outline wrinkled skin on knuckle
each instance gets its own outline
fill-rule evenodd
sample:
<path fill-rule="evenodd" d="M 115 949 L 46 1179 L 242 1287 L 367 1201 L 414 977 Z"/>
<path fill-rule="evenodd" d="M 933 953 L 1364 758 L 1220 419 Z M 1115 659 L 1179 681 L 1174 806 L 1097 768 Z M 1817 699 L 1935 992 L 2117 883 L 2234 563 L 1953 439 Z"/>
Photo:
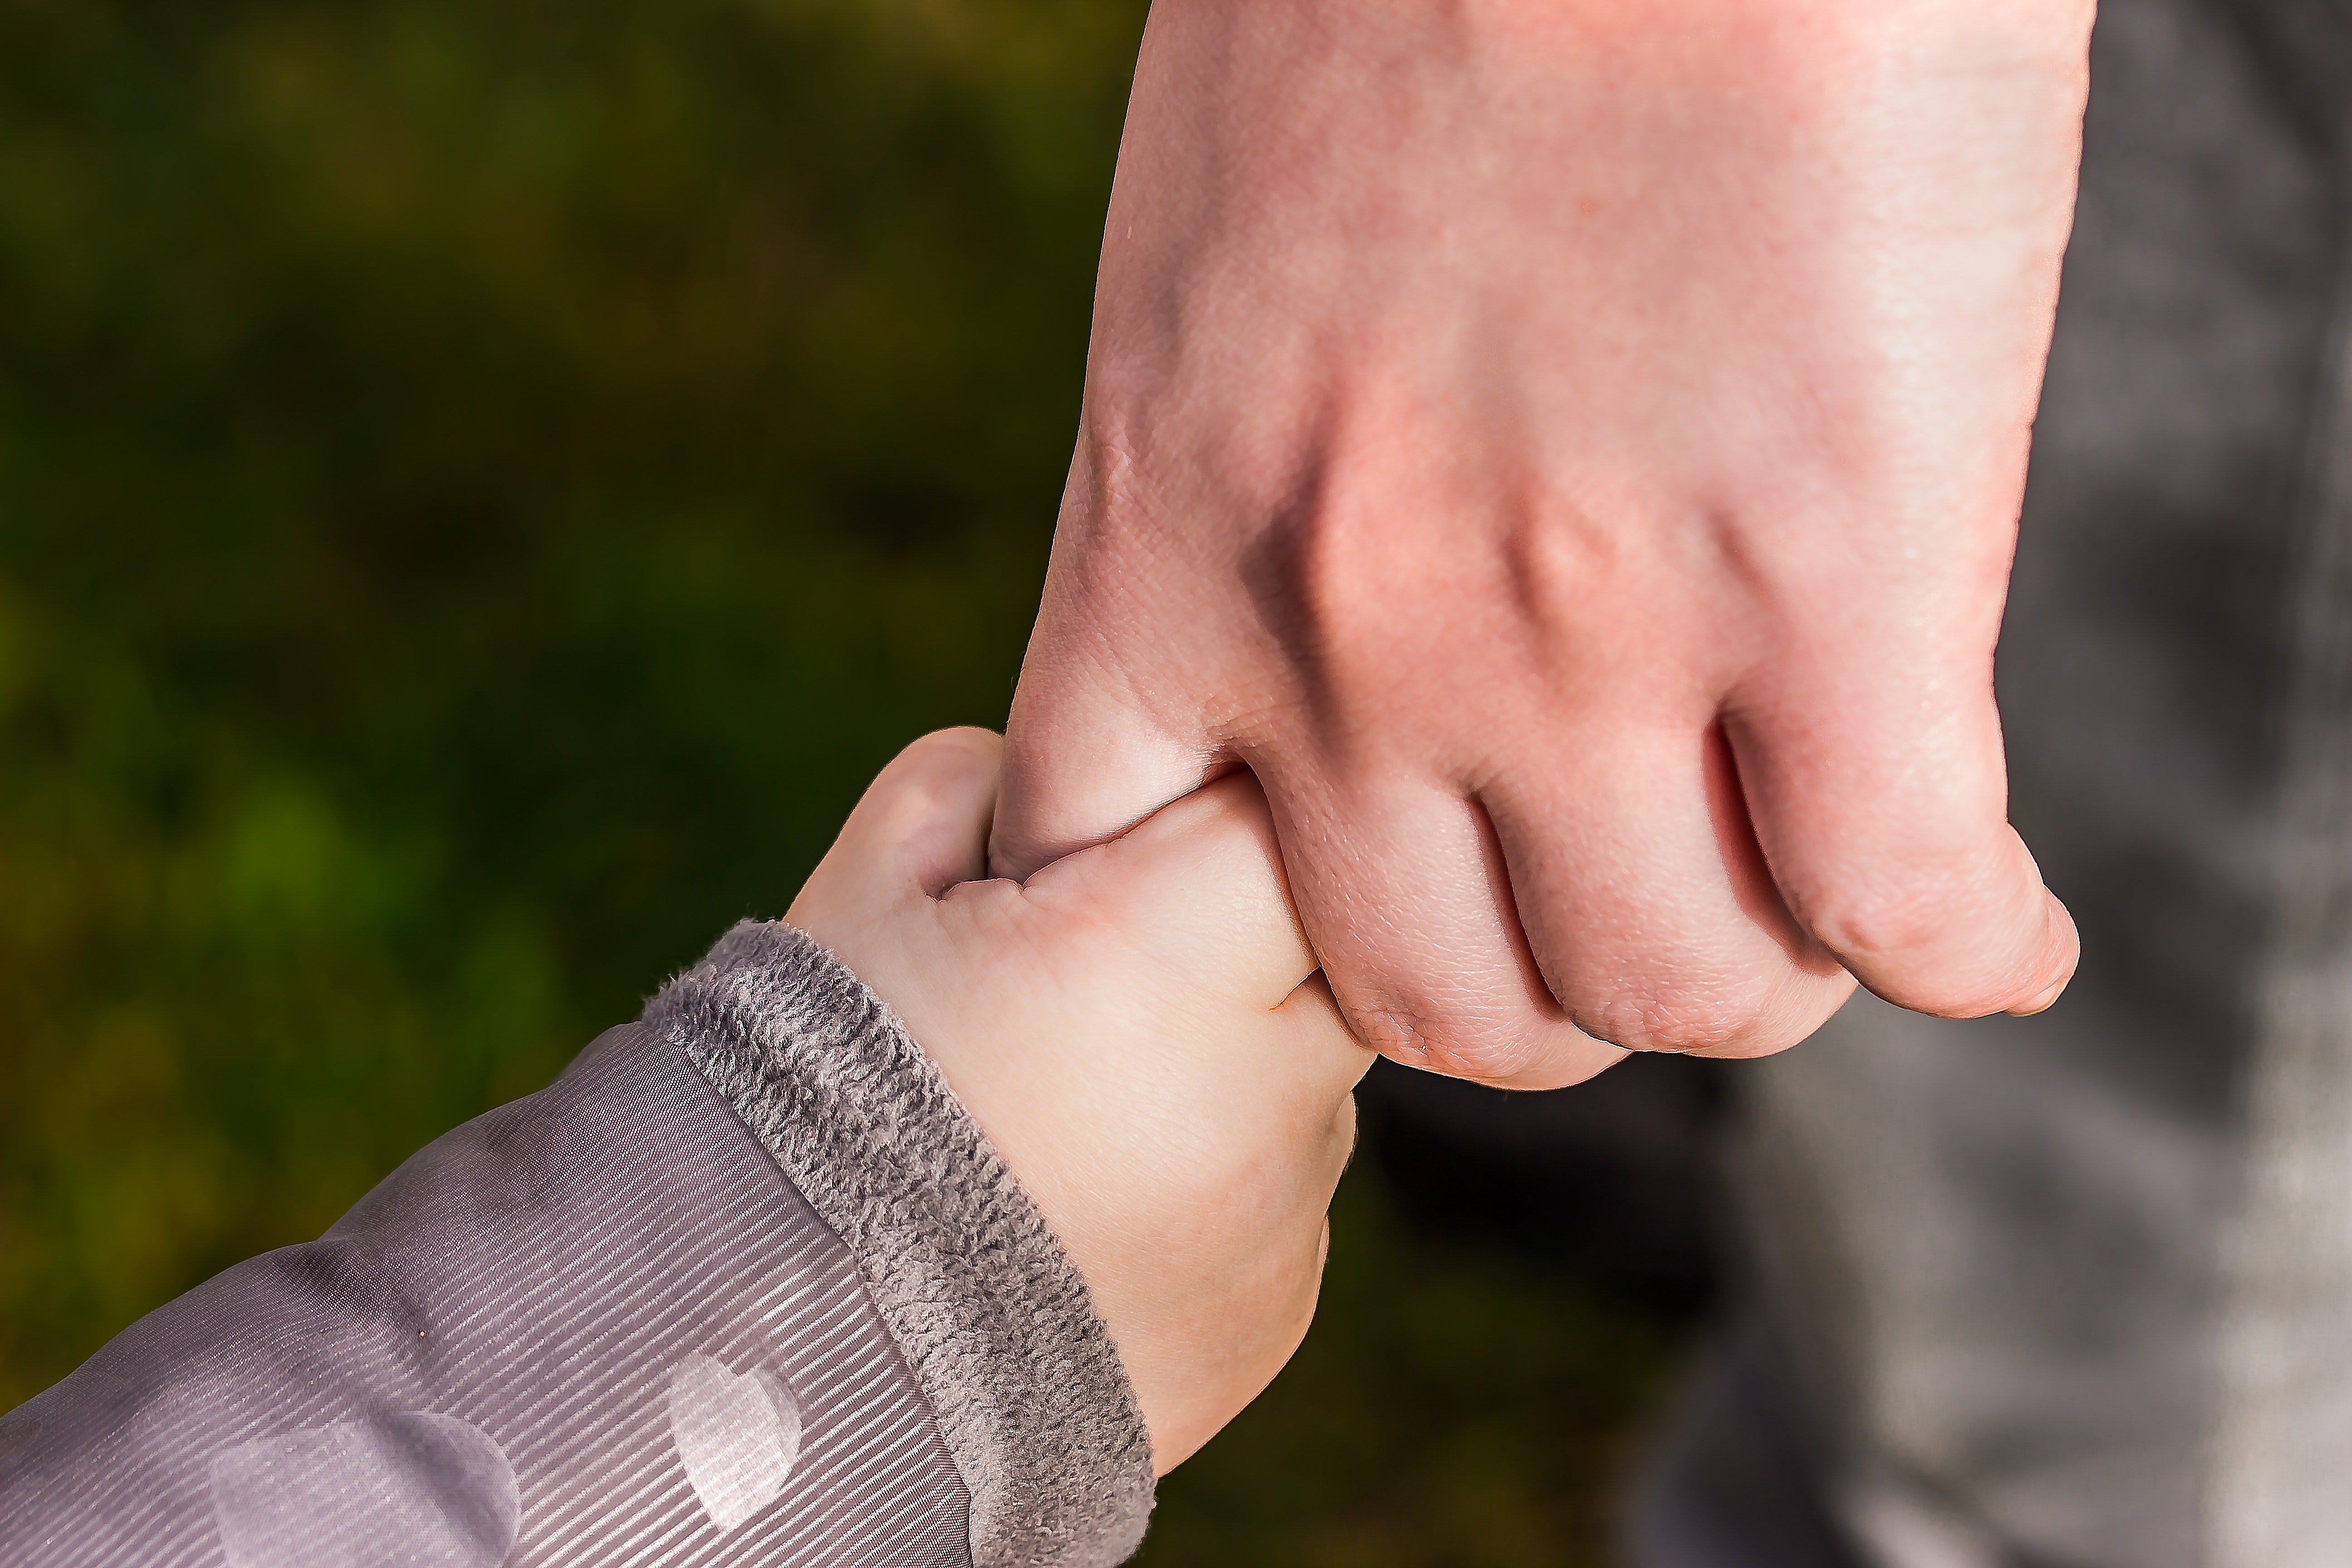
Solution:
<path fill-rule="evenodd" d="M 1629 1051 L 1699 1055 L 1744 1055 L 1765 1015 L 1764 984 L 1752 984 L 1717 988 L 1632 986 L 1613 988 L 1569 1003 L 1570 1019 L 1587 1034 Z"/>
<path fill-rule="evenodd" d="M 1590 1077 L 1606 1063 L 1562 1065 L 1563 1050 L 1573 1056 L 1592 1048 L 1590 1042 L 1554 1040 L 1544 1029 L 1417 1011 L 1397 1003 L 1351 1016 L 1360 1036 L 1380 1054 L 1405 1067 L 1499 1088 L 1560 1087 Z"/>
<path fill-rule="evenodd" d="M 1406 1066 L 1456 1077 L 1478 1079 L 1494 1058 L 1491 1042 L 1461 1034 L 1443 1025 L 1424 1011 L 1402 1002 L 1392 1001 L 1375 1005 L 1349 1009 L 1349 1019 L 1360 1036 L 1378 1053 Z"/>
<path fill-rule="evenodd" d="M 1807 942 L 1801 951 L 1751 947 L 1744 960 L 1716 954 L 1717 962 L 1641 966 L 1642 952 L 1624 950 L 1616 964 L 1588 969 L 1561 991 L 1570 1016 L 1584 1031 L 1628 1050 L 1740 1059 L 1773 1054 L 1802 1041 L 1844 1004 L 1854 989 L 1854 978 L 1827 952 Z"/>

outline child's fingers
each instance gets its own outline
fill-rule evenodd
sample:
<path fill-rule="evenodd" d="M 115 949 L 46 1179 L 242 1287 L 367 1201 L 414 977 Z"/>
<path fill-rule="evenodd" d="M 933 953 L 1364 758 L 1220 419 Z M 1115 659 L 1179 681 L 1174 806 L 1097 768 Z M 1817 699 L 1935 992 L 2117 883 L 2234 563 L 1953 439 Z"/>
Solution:
<path fill-rule="evenodd" d="M 981 728 L 961 728 L 934 732 L 913 742 L 887 765 L 863 795 L 833 847 L 794 904 L 794 924 L 803 905 L 876 916 L 918 891 L 936 898 L 949 887 L 985 877 L 987 836 L 994 809 L 1003 748 L 1002 737 Z"/>
<path fill-rule="evenodd" d="M 1255 778 L 1244 772 L 1227 776 L 1165 806 L 1116 840 L 1042 868 L 1027 884 L 1032 898 L 1047 905 L 1080 900 L 1108 916 L 1176 972 L 1195 978 L 1202 991 L 1272 1008 L 1289 995 L 1319 964 L 1291 903 L 1272 819 Z"/>

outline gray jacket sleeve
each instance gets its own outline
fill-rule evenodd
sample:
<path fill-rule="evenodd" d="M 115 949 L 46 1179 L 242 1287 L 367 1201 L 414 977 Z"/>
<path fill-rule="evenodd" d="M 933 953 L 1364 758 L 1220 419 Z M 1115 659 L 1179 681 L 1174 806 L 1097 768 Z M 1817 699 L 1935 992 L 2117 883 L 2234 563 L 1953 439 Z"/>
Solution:
<path fill-rule="evenodd" d="M 318 1240 L 251 1258 L 131 1325 L 65 1381 L 0 1419 L 0 1563 L 35 1568 L 495 1568 L 501 1564 L 1110 1565 L 1139 1542 L 1153 1495 L 1148 1439 L 1122 1367 L 1079 1277 L 1018 1184 L 896 1018 L 840 963 L 791 928 L 744 923 L 652 1001 L 642 1022 L 604 1034 L 551 1087 L 461 1126 L 408 1160 Z"/>

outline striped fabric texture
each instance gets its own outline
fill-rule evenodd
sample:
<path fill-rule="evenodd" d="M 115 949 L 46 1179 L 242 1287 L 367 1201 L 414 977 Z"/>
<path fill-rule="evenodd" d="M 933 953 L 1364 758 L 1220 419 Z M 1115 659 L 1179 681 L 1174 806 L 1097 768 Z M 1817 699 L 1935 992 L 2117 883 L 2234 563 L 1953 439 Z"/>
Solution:
<path fill-rule="evenodd" d="M 318 1241 L 252 1258 L 141 1321 L 63 1383 L 0 1419 L 0 1562 L 19 1568 L 533 1568 L 538 1565 L 968 1564 L 968 1497 L 955 1464 L 851 1257 L 679 1048 L 635 1024 L 603 1035 L 549 1089 L 467 1123 L 414 1156 Z"/>

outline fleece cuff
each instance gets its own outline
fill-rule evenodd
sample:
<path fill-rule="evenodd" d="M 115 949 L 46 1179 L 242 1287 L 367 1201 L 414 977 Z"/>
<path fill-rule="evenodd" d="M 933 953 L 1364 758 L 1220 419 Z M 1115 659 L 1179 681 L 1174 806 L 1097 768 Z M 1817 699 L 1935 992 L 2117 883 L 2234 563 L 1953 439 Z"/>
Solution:
<path fill-rule="evenodd" d="M 974 1568 L 1107 1568 L 1130 1555 L 1141 1540 L 1154 1498 L 1149 1438 L 1126 1373 L 1084 1281 L 1009 1169 L 894 1015 L 849 970 L 806 935 L 786 925 L 744 921 L 649 1002 L 644 1021 L 684 1051 L 856 1257 L 868 1290 L 929 1401 L 971 1496 L 970 1531 Z"/>

